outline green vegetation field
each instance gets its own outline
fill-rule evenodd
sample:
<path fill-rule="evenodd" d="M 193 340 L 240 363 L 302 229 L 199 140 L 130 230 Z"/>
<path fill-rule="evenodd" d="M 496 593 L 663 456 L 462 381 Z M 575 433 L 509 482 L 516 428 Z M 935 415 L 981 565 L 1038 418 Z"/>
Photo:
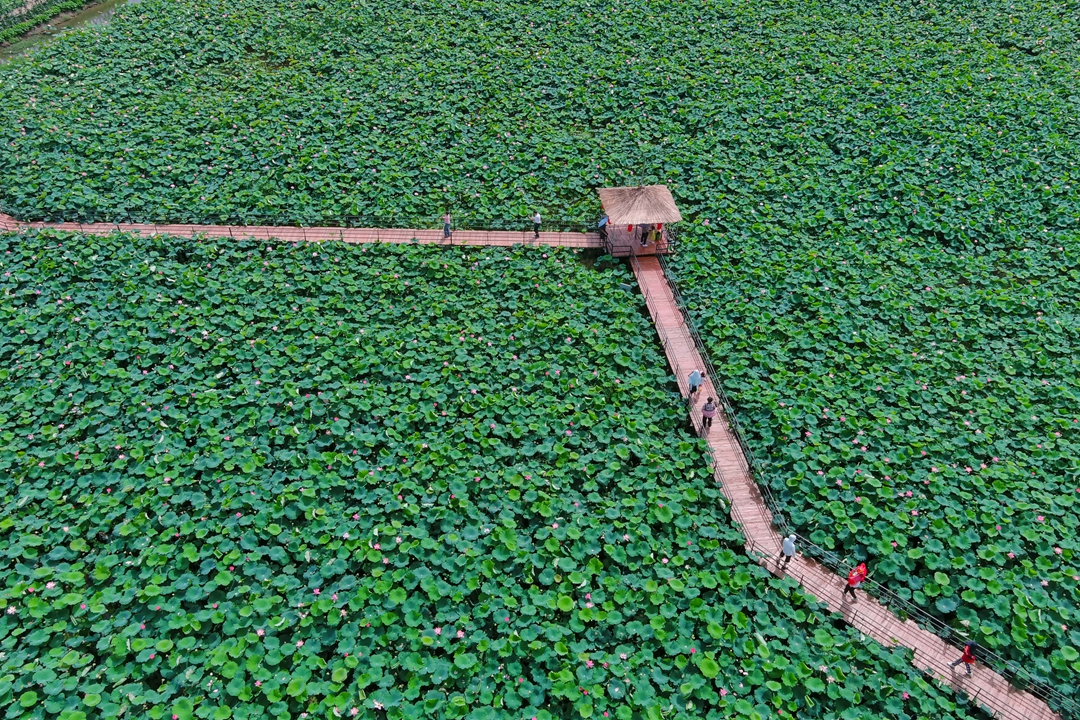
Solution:
<path fill-rule="evenodd" d="M 1080 691 L 1076 430 L 1078 179 L 1079 12 L 1069 3 L 1021 2 L 584 2 L 145 2 L 122 9 L 110 26 L 74 35 L 0 69 L 0 208 L 24 219 L 334 222 L 351 215 L 392 226 L 431 220 L 446 209 L 482 224 L 522 224 L 534 208 L 546 217 L 590 221 L 598 215 L 595 186 L 667 182 L 685 215 L 675 267 L 772 485 L 799 530 L 849 556 L 870 558 L 875 576 L 1071 696 Z"/>
<path fill-rule="evenodd" d="M 3 475 L 0 699 L 10 717 L 111 717 L 120 712 L 149 717 L 380 716 L 395 717 L 770 717 L 976 717 L 919 677 L 904 652 L 884 650 L 832 618 L 791 582 L 775 580 L 744 555 L 698 441 L 689 434 L 640 299 L 621 290 L 627 270 L 588 268 L 574 252 L 281 245 L 49 234 L 0 237 L 3 278 L 0 465 Z"/>

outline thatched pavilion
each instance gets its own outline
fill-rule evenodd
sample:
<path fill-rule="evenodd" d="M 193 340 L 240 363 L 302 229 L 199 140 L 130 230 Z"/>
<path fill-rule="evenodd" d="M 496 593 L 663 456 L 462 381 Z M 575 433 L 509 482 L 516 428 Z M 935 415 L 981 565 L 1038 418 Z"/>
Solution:
<path fill-rule="evenodd" d="M 672 238 L 668 225 L 682 219 L 669 189 L 664 184 L 650 186 L 602 188 L 597 189 L 605 215 L 606 220 L 600 228 L 608 253 L 614 256 L 663 254 L 668 252 Z"/>

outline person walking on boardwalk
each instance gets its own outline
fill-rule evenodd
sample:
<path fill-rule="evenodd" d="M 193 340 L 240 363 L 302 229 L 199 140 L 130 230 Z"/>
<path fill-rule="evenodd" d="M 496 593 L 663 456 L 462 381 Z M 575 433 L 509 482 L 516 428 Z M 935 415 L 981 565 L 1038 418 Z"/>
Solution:
<path fill-rule="evenodd" d="M 858 589 L 868 576 L 867 568 L 865 563 L 859 563 L 849 574 L 842 594 L 850 594 L 853 602 L 857 600 L 855 590 Z"/>
<path fill-rule="evenodd" d="M 444 235 L 444 239 L 449 239 L 451 236 L 451 228 L 452 218 L 451 214 L 448 210 L 443 217 L 443 221 L 444 225 L 443 229 Z"/>
<path fill-rule="evenodd" d="M 715 417 L 717 407 L 712 397 L 709 397 L 703 405 L 701 409 L 702 415 L 702 426 L 704 431 L 707 432 L 711 429 L 713 418 Z"/>
<path fill-rule="evenodd" d="M 783 563 L 782 568 L 786 568 L 796 553 L 795 542 L 797 535 L 793 534 L 783 539 L 780 553 L 778 556 L 777 561 L 778 566 L 782 557 L 783 559 Z"/>
<path fill-rule="evenodd" d="M 533 216 L 534 234 L 534 239 L 539 239 L 539 236 L 541 224 L 541 213 L 537 210 Z"/>
<path fill-rule="evenodd" d="M 704 376 L 705 374 L 695 368 L 690 374 L 688 378 L 688 384 L 689 392 L 691 396 L 699 390 L 703 382 Z"/>
<path fill-rule="evenodd" d="M 961 658 L 950 664 L 950 668 L 954 668 L 963 662 L 965 664 L 966 672 L 969 677 L 972 676 L 972 665 L 976 662 L 975 653 L 978 644 L 974 641 L 970 641 L 964 645 Z"/>

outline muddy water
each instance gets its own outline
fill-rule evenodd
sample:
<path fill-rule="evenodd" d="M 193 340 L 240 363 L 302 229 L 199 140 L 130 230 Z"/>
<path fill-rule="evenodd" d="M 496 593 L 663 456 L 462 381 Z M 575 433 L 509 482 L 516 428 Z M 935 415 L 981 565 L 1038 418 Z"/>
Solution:
<path fill-rule="evenodd" d="M 25 36 L 0 49 L 0 64 L 25 53 L 32 48 L 48 43 L 67 30 L 87 25 L 102 25 L 108 23 L 118 7 L 127 4 L 136 4 L 141 0 L 107 0 L 97 4 L 91 5 L 72 15 L 53 20 L 48 24 L 33 30 Z"/>

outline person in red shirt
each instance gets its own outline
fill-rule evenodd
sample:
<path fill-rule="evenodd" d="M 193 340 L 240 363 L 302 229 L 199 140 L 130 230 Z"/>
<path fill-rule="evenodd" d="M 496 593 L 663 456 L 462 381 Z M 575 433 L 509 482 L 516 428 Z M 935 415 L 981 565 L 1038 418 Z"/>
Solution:
<path fill-rule="evenodd" d="M 847 581 L 842 594 L 850 594 L 853 602 L 857 600 L 855 591 L 869 575 L 865 563 L 859 563 L 848 575 Z"/>
<path fill-rule="evenodd" d="M 969 678 L 972 674 L 972 665 L 976 662 L 975 653 L 977 645 L 974 641 L 970 641 L 964 646 L 961 658 L 950 664 L 950 668 L 954 668 L 961 663 L 965 664 L 966 671 Z"/>

